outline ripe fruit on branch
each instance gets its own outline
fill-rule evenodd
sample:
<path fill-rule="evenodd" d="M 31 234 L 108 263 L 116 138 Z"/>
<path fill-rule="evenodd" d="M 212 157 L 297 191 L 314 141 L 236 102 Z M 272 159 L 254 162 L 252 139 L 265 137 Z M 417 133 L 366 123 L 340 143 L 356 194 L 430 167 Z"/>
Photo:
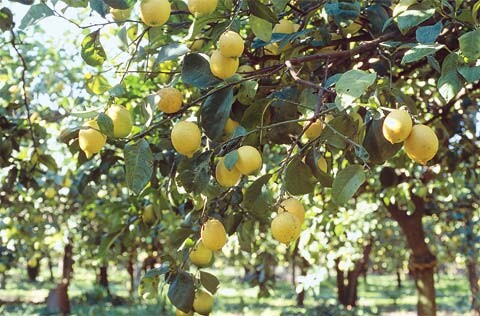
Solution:
<path fill-rule="evenodd" d="M 202 241 L 203 240 L 199 240 L 191 251 L 189 255 L 190 261 L 194 264 L 199 267 L 207 267 L 210 263 L 212 259 L 213 255 L 212 251 L 206 247 L 204 245 Z"/>
<path fill-rule="evenodd" d="M 301 230 L 301 223 L 299 219 L 294 215 L 288 212 L 284 212 L 277 215 L 273 220 L 271 224 L 271 228 L 273 237 L 278 241 L 282 243 L 287 244 L 295 240 L 299 237 Z"/>
<path fill-rule="evenodd" d="M 322 156 L 320 156 L 317 161 L 317 165 L 320 170 L 325 173 L 327 173 L 327 168 L 328 170 L 327 163 L 326 159 Z"/>
<path fill-rule="evenodd" d="M 241 177 L 241 175 L 237 168 L 234 167 L 232 170 L 228 170 L 224 163 L 224 158 L 222 157 L 217 164 L 215 172 L 215 176 L 217 181 L 221 186 L 226 187 L 231 187 L 236 185 L 239 181 Z"/>
<path fill-rule="evenodd" d="M 188 8 L 190 12 L 194 15 L 199 16 L 209 14 L 214 12 L 217 6 L 217 4 L 218 0 L 188 0 Z"/>
<path fill-rule="evenodd" d="M 45 191 L 45 196 L 49 199 L 50 199 L 54 198 L 56 194 L 56 190 L 54 188 L 50 187 Z"/>
<path fill-rule="evenodd" d="M 126 20 L 130 17 L 133 7 L 130 7 L 132 8 L 121 10 L 123 9 L 120 9 L 110 8 L 110 13 L 112 16 L 113 20 L 117 22 L 121 22 Z"/>
<path fill-rule="evenodd" d="M 413 160 L 424 165 L 430 160 L 434 157 L 438 150 L 438 139 L 436 135 L 433 130 L 429 127 L 422 124 L 418 124 L 414 125 L 409 136 L 405 141 L 405 150 L 408 156 Z"/>
<path fill-rule="evenodd" d="M 404 110 L 394 110 L 386 116 L 383 124 L 382 131 L 384 136 L 391 144 L 398 143 L 405 141 L 410 134 L 412 130 L 412 120 L 408 112 Z"/>
<path fill-rule="evenodd" d="M 193 304 L 193 308 L 195 312 L 201 315 L 207 315 L 212 312 L 214 302 L 214 298 L 212 294 L 206 290 L 202 289 L 197 289 L 195 293 L 194 301 Z"/>
<path fill-rule="evenodd" d="M 244 48 L 244 41 L 238 33 L 231 31 L 227 31 L 221 35 L 218 42 L 218 46 L 221 53 L 226 57 L 239 57 L 242 55 Z"/>
<path fill-rule="evenodd" d="M 151 204 L 150 204 L 146 206 L 145 207 L 142 214 L 142 221 L 143 221 L 145 225 L 150 226 L 154 224 L 156 220 L 156 214 L 155 216 L 154 206 Z"/>
<path fill-rule="evenodd" d="M 168 20 L 170 16 L 171 12 L 171 6 L 169 0 L 142 0 L 140 7 L 140 15 L 141 19 L 146 25 L 154 27 L 158 27 L 164 25 Z"/>
<path fill-rule="evenodd" d="M 309 126 L 306 130 L 305 132 L 305 136 L 310 140 L 312 140 L 320 136 L 321 133 L 323 129 L 323 124 L 321 120 L 317 120 Z"/>
<path fill-rule="evenodd" d="M 245 175 L 249 175 L 260 169 L 262 166 L 262 158 L 260 152 L 255 148 L 251 146 L 241 146 L 238 150 L 238 158 L 237 162 L 235 166 L 241 174 Z"/>
<path fill-rule="evenodd" d="M 171 139 L 173 146 L 177 152 L 188 157 L 189 158 L 193 157 L 194 153 L 199 150 L 201 142 L 201 132 L 199 128 L 195 123 L 186 121 L 181 121 L 176 124 L 173 128 L 171 132 Z"/>
<path fill-rule="evenodd" d="M 207 248 L 213 251 L 219 250 L 226 244 L 227 240 L 227 235 L 224 227 L 222 223 L 215 219 L 211 219 L 204 223 L 201 229 L 201 237 L 203 245 Z"/>
<path fill-rule="evenodd" d="M 183 97 L 181 92 L 175 88 L 171 87 L 167 87 L 159 90 L 157 93 L 159 100 L 157 104 L 157 108 L 161 111 L 165 113 L 170 114 L 178 112 L 180 109 L 183 101 Z"/>
<path fill-rule="evenodd" d="M 95 120 L 91 120 L 84 123 L 82 128 L 79 132 L 79 146 L 85 154 L 88 159 L 94 154 L 98 152 L 102 149 L 106 142 L 106 136 L 101 133 L 98 124 Z"/>
<path fill-rule="evenodd" d="M 130 134 L 132 127 L 132 119 L 129 111 L 125 107 L 117 105 L 113 105 L 107 109 L 106 114 L 112 120 L 114 129 L 113 132 L 115 138 L 122 138 L 127 136 Z"/>
<path fill-rule="evenodd" d="M 194 311 L 193 313 L 193 311 L 187 312 L 189 313 L 184 313 L 184 312 L 178 309 L 176 309 L 176 311 L 175 315 L 178 316 L 193 316 Z"/>
<path fill-rule="evenodd" d="M 224 130 L 225 134 L 229 135 L 233 134 L 233 133 L 237 126 L 239 126 L 239 122 L 233 120 L 229 118 L 228 118 L 226 123 L 224 127 Z"/>
<path fill-rule="evenodd" d="M 219 50 L 215 50 L 212 54 L 210 60 L 210 69 L 213 75 L 221 79 L 226 79 L 232 77 L 236 72 L 239 66 L 239 62 L 238 58 L 232 58 L 224 56 Z"/>
<path fill-rule="evenodd" d="M 305 210 L 301 202 L 297 199 L 292 197 L 285 200 L 281 202 L 280 206 L 278 209 L 278 213 L 288 212 L 295 216 L 299 219 L 301 223 L 303 223 L 305 215 Z"/>

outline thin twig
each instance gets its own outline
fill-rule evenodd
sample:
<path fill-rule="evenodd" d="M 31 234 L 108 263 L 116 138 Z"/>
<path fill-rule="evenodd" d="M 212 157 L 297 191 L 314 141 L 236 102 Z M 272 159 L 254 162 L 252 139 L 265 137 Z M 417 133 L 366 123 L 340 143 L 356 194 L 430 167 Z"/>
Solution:
<path fill-rule="evenodd" d="M 28 67 L 25 59 L 18 49 L 16 41 L 16 36 L 12 29 L 10 32 L 12 37 L 10 42 L 12 46 L 20 60 L 22 65 L 21 79 L 22 83 L 22 87 L 23 103 L 27 111 L 27 119 L 34 147 L 36 149 L 38 146 L 35 136 L 31 119 L 31 112 L 27 93 L 27 89 L 26 74 Z"/>

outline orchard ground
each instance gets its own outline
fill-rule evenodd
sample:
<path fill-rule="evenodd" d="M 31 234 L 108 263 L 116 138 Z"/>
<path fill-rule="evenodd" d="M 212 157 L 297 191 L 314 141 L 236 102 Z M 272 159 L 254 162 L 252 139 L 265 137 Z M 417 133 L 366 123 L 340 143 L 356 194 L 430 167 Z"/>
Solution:
<path fill-rule="evenodd" d="M 288 315 L 383 315 L 393 316 L 415 315 L 416 295 L 413 281 L 406 276 L 402 275 L 402 288 L 398 290 L 395 275 L 367 275 L 367 284 L 361 279 L 359 290 L 359 306 L 353 313 L 337 306 L 335 280 L 333 276 L 320 283 L 320 287 L 315 289 L 315 294 L 308 290 L 304 308 L 295 307 L 295 290 L 290 282 L 291 274 L 286 272 L 278 275 L 277 283 L 269 298 L 257 298 L 258 289 L 241 280 L 238 276 L 238 270 L 228 268 L 218 275 L 221 285 L 216 300 L 213 315 L 237 315 L 250 316 L 263 315 L 267 316 Z M 72 315 L 174 315 L 169 302 L 165 299 L 166 287 L 163 293 L 163 300 L 151 301 L 146 304 L 139 304 L 139 299 L 135 292 L 134 298 L 129 298 L 127 281 L 128 277 L 125 271 L 110 266 L 110 289 L 114 299 L 108 299 L 104 290 L 95 284 L 95 275 L 92 271 L 78 268 L 72 281 L 69 293 L 72 304 Z M 8 276 L 6 289 L 0 291 L 0 314 L 5 316 L 22 315 L 45 315 L 45 299 L 50 289 L 54 288 L 55 284 L 48 281 L 45 268 L 39 282 L 33 283 L 27 281 L 26 277 L 18 270 L 11 270 Z M 437 274 L 436 286 L 437 290 L 437 302 L 440 316 L 453 315 L 469 315 L 469 293 L 467 280 L 462 274 Z"/>

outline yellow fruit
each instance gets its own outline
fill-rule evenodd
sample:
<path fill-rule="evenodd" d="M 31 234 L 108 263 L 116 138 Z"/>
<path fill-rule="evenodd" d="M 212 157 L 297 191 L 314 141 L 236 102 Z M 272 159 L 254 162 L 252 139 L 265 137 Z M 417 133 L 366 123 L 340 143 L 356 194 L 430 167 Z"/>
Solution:
<path fill-rule="evenodd" d="M 301 223 L 299 219 L 294 215 L 288 212 L 284 212 L 277 215 L 273 220 L 271 224 L 271 228 L 273 237 L 278 241 L 285 244 L 288 244 L 299 237 L 301 229 Z"/>
<path fill-rule="evenodd" d="M 409 136 L 412 129 L 412 120 L 408 112 L 403 110 L 394 110 L 386 116 L 384 121 L 382 129 L 384 137 L 392 144 L 397 143 L 403 142 Z"/>
<path fill-rule="evenodd" d="M 178 316 L 193 316 L 193 311 L 188 312 L 190 313 L 185 313 L 182 311 L 178 309 L 176 309 L 176 311 L 175 315 Z"/>
<path fill-rule="evenodd" d="M 320 156 L 317 161 L 317 165 L 320 170 L 325 173 L 327 173 L 327 163 L 326 159 L 322 156 Z"/>
<path fill-rule="evenodd" d="M 7 268 L 7 267 L 4 263 L 0 262 L 0 274 L 5 272 Z"/>
<path fill-rule="evenodd" d="M 221 35 L 218 42 L 218 46 L 221 53 L 226 57 L 238 57 L 242 55 L 244 48 L 244 41 L 239 34 L 233 31 L 227 31 Z"/>
<path fill-rule="evenodd" d="M 113 105 L 107 109 L 106 114 L 112 120 L 114 129 L 113 133 L 115 138 L 122 138 L 128 136 L 130 133 L 133 125 L 131 115 L 130 113 L 125 107 L 117 105 Z"/>
<path fill-rule="evenodd" d="M 199 150 L 201 143 L 201 132 L 199 128 L 195 123 L 186 121 L 181 121 L 174 126 L 171 132 L 171 139 L 173 146 L 177 152 L 188 157 L 189 158 L 193 157 L 194 153 Z"/>
<path fill-rule="evenodd" d="M 171 10 L 171 6 L 169 0 L 142 0 L 140 7 L 140 15 L 141 19 L 146 25 L 154 27 L 158 27 L 164 25 L 168 20 L 170 16 Z"/>
<path fill-rule="evenodd" d="M 418 124 L 413 127 L 409 136 L 405 141 L 405 150 L 408 156 L 413 160 L 419 163 L 424 164 L 433 158 L 437 152 L 438 148 L 438 139 L 436 135 L 433 130 L 429 127 L 422 124 Z"/>
<path fill-rule="evenodd" d="M 190 50 L 193 51 L 197 51 L 201 50 L 204 44 L 204 40 L 202 39 L 195 39 L 192 43 L 190 47 Z"/>
<path fill-rule="evenodd" d="M 262 166 L 262 157 L 259 151 L 255 148 L 251 146 L 241 146 L 238 150 L 238 159 L 235 167 L 239 170 L 241 174 L 245 175 L 249 175 L 260 169 Z"/>
<path fill-rule="evenodd" d="M 142 221 L 148 226 L 149 226 L 155 223 L 156 219 L 156 217 L 153 205 L 149 204 L 150 205 L 145 206 L 142 216 Z"/>
<path fill-rule="evenodd" d="M 224 56 L 218 49 L 212 53 L 210 60 L 210 69 L 213 75 L 221 79 L 231 78 L 236 72 L 239 66 L 239 62 L 238 58 L 232 58 Z"/>
<path fill-rule="evenodd" d="M 278 207 L 278 212 L 279 214 L 286 211 L 286 212 L 290 213 L 295 216 L 299 219 L 301 223 L 304 221 L 305 214 L 305 210 L 301 202 L 297 199 L 292 197 L 281 202 L 279 209 Z"/>
<path fill-rule="evenodd" d="M 56 194 L 56 190 L 54 188 L 50 187 L 45 191 L 45 196 L 49 199 L 50 199 L 54 198 Z"/>
<path fill-rule="evenodd" d="M 132 8 L 121 10 L 123 9 L 120 9 L 110 8 L 110 14 L 111 14 L 114 21 L 121 22 L 126 20 L 130 17 L 133 7 Z"/>
<path fill-rule="evenodd" d="M 230 135 L 233 133 L 237 126 L 239 126 L 239 122 L 233 120 L 229 118 L 228 118 L 226 123 L 224 127 L 224 130 L 225 134 Z"/>
<path fill-rule="evenodd" d="M 208 266 L 212 259 L 213 254 L 211 250 L 204 246 L 201 240 L 199 240 L 192 250 L 189 255 L 190 261 L 194 264 L 199 267 L 204 267 Z"/>
<path fill-rule="evenodd" d="M 295 32 L 295 25 L 292 21 L 285 19 L 281 19 L 278 24 L 275 25 L 272 31 L 272 33 L 290 34 L 294 32 Z"/>
<path fill-rule="evenodd" d="M 161 111 L 165 113 L 170 114 L 178 112 L 180 109 L 183 101 L 183 97 L 181 92 L 175 88 L 167 87 L 168 88 L 163 88 L 158 91 L 157 94 L 159 96 L 159 100 L 157 104 L 157 108 Z"/>
<path fill-rule="evenodd" d="M 36 258 L 34 257 L 33 257 L 29 259 L 27 263 L 27 265 L 31 268 L 33 268 L 37 266 L 38 264 L 38 262 Z"/>
<path fill-rule="evenodd" d="M 214 298 L 212 294 L 209 292 L 203 289 L 200 289 L 196 290 L 193 304 L 193 308 L 195 312 L 200 314 L 201 315 L 207 315 L 212 312 L 214 302 Z"/>
<path fill-rule="evenodd" d="M 84 123 L 82 128 L 79 132 L 79 146 L 84 152 L 87 158 L 89 158 L 94 154 L 100 151 L 106 142 L 106 136 L 102 134 L 99 130 L 99 126 L 95 120 L 91 120 Z"/>
<path fill-rule="evenodd" d="M 215 219 L 211 219 L 204 223 L 201 229 L 201 238 L 204 246 L 211 250 L 215 251 L 219 250 L 226 244 L 227 240 L 227 235 L 224 227 L 222 223 Z"/>
<path fill-rule="evenodd" d="M 317 120 L 308 127 L 304 134 L 310 140 L 312 140 L 320 136 L 321 133 L 323 129 L 323 124 L 321 120 Z"/>
<path fill-rule="evenodd" d="M 228 170 L 224 163 L 224 158 L 221 158 L 217 164 L 215 174 L 216 179 L 219 184 L 224 187 L 230 187 L 234 186 L 240 181 L 241 175 L 237 168 L 234 167 L 232 170 Z"/>
<path fill-rule="evenodd" d="M 194 15 L 198 15 L 199 16 L 209 14 L 214 12 L 217 6 L 217 4 L 218 0 L 188 0 L 188 8 L 190 12 Z"/>
<path fill-rule="evenodd" d="M 280 54 L 279 47 L 278 43 L 272 43 L 270 44 L 269 44 L 264 47 L 266 56 L 267 55 L 273 55 L 275 56 Z"/>

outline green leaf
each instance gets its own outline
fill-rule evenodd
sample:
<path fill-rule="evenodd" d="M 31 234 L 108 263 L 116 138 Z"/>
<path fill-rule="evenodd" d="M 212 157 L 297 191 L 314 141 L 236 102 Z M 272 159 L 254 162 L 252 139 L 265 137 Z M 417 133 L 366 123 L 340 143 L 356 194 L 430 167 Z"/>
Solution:
<path fill-rule="evenodd" d="M 158 295 L 159 276 L 153 277 L 149 277 L 143 276 L 138 287 L 138 295 L 143 299 L 153 299 L 157 297 Z"/>
<path fill-rule="evenodd" d="M 150 180 L 153 170 L 153 156 L 149 144 L 145 139 L 142 139 L 133 144 L 129 144 L 125 145 L 124 153 L 126 172 L 126 179 L 127 185 L 131 191 L 138 195 Z"/>
<path fill-rule="evenodd" d="M 162 265 L 162 266 L 158 268 L 154 268 L 149 270 L 145 273 L 145 277 L 149 278 L 153 278 L 158 276 L 163 275 L 169 272 L 170 271 L 170 267 L 167 263 L 167 265 Z"/>
<path fill-rule="evenodd" d="M 272 23 L 264 19 L 258 17 L 254 15 L 251 15 L 249 19 L 250 25 L 253 32 L 256 37 L 265 42 L 269 42 L 272 36 L 272 30 L 273 28 Z"/>
<path fill-rule="evenodd" d="M 385 139 L 383 135 L 382 129 L 383 125 L 383 119 L 379 120 L 374 120 L 369 122 L 364 140 L 363 145 L 369 154 L 369 161 L 373 164 L 382 164 L 388 159 L 394 156 L 401 148 L 403 144 L 402 143 L 392 144 Z"/>
<path fill-rule="evenodd" d="M 312 193 L 315 187 L 316 181 L 312 173 L 311 169 L 298 158 L 295 158 L 287 167 L 285 177 L 285 188 L 290 194 L 295 195 L 300 195 Z"/>
<path fill-rule="evenodd" d="M 248 0 L 248 4 L 251 14 L 252 14 L 269 22 L 276 24 L 278 20 L 276 14 L 275 14 L 271 11 L 269 7 L 259 1 L 255 0 Z"/>
<path fill-rule="evenodd" d="M 184 82 L 198 88 L 202 88 L 202 89 L 217 85 L 221 82 L 221 81 L 214 77 L 210 70 L 210 65 L 208 60 L 203 56 L 199 54 L 193 53 L 185 56 L 183 63 L 181 76 L 183 81 Z"/>
<path fill-rule="evenodd" d="M 266 186 L 272 175 L 270 174 L 266 174 L 255 180 L 245 191 L 243 202 L 243 207 L 251 213 L 257 217 L 266 218 L 267 215 L 266 210 L 268 209 L 268 205 L 265 200 L 262 191 L 263 187 Z"/>
<path fill-rule="evenodd" d="M 420 6 L 413 9 L 406 10 L 397 17 L 397 23 L 400 30 L 402 34 L 406 34 L 409 30 L 413 28 L 432 17 L 435 12 L 435 8 L 426 8 Z"/>
<path fill-rule="evenodd" d="M 219 286 L 219 282 L 217 278 L 214 275 L 204 271 L 200 271 L 200 280 L 202 284 L 212 295 L 215 294 Z"/>
<path fill-rule="evenodd" d="M 342 205 L 346 203 L 351 198 L 352 198 L 362 184 L 365 182 L 366 178 L 365 173 L 362 166 L 358 165 L 350 165 L 344 169 L 340 170 L 334 179 L 332 187 L 332 199 L 334 203 L 338 205 Z"/>
<path fill-rule="evenodd" d="M 58 169 L 57 164 L 55 160 L 52 156 L 48 155 L 39 155 L 38 160 L 38 162 L 42 164 L 52 171 L 56 173 Z"/>
<path fill-rule="evenodd" d="M 81 55 L 84 60 L 88 65 L 95 66 L 100 66 L 104 63 L 106 59 L 106 55 L 105 51 L 102 46 L 100 40 L 100 29 L 91 33 L 84 38 L 81 45 Z"/>
<path fill-rule="evenodd" d="M 463 54 L 469 59 L 473 61 L 474 61 L 480 58 L 480 28 L 475 30 L 467 33 L 463 35 L 459 38 L 460 48 Z"/>
<path fill-rule="evenodd" d="M 458 71 L 465 79 L 468 83 L 472 83 L 476 81 L 480 80 L 480 66 L 469 67 L 467 66 L 460 66 L 462 67 L 458 67 Z"/>
<path fill-rule="evenodd" d="M 223 89 L 212 94 L 205 100 L 200 109 L 200 119 L 201 125 L 208 137 L 214 140 L 218 140 L 223 135 L 224 127 L 231 112 L 233 101 L 233 87 Z"/>
<path fill-rule="evenodd" d="M 350 70 L 342 74 L 336 84 L 336 88 L 337 95 L 335 101 L 335 103 L 340 110 L 343 110 L 348 107 L 352 106 L 354 101 L 362 95 L 375 81 L 376 77 L 376 73 L 371 73 L 360 70 L 354 70 Z"/>
<path fill-rule="evenodd" d="M 2 31 L 6 31 L 12 28 L 13 26 L 13 15 L 9 8 L 3 7 L 5 8 L 0 9 L 0 28 Z"/>
<path fill-rule="evenodd" d="M 111 138 L 113 137 L 113 131 L 114 129 L 113 122 L 109 116 L 108 116 L 104 113 L 100 113 L 96 119 L 99 126 L 101 132 Z"/>
<path fill-rule="evenodd" d="M 181 56 L 185 55 L 189 50 L 187 46 L 188 45 L 177 43 L 173 43 L 160 47 L 158 50 L 158 54 L 154 64 L 154 67 L 163 62 L 176 59 Z"/>
<path fill-rule="evenodd" d="M 122 10 L 131 8 L 136 2 L 136 0 L 103 0 L 111 7 L 117 9 L 122 9 Z"/>
<path fill-rule="evenodd" d="M 42 3 L 38 3 L 40 4 L 33 5 L 31 6 L 25 15 L 22 19 L 19 28 L 22 29 L 22 30 L 44 18 L 53 15 L 53 12 L 46 4 Z"/>
<path fill-rule="evenodd" d="M 192 310 L 194 298 L 194 281 L 192 277 L 189 273 L 183 271 L 178 273 L 169 288 L 168 292 L 168 296 L 172 304 L 178 309 L 186 313 L 188 313 Z"/>
<path fill-rule="evenodd" d="M 224 160 L 224 164 L 226 168 L 230 171 L 234 168 L 236 163 L 238 160 L 238 151 L 236 150 L 234 150 L 225 155 Z"/>
<path fill-rule="evenodd" d="M 74 112 L 70 112 L 69 115 L 82 118 L 91 118 L 96 117 L 99 113 L 101 111 L 104 109 L 104 106 L 101 106 L 96 108 L 84 111 Z"/>
<path fill-rule="evenodd" d="M 99 95 L 100 95 L 106 92 L 111 89 L 111 86 L 108 81 L 104 76 L 99 74 L 99 75 L 92 76 L 91 78 L 87 79 L 87 82 L 86 89 L 90 94 Z"/>
<path fill-rule="evenodd" d="M 253 102 L 254 102 L 257 91 L 259 86 L 257 81 L 253 80 L 248 80 L 241 83 L 240 88 L 236 96 L 237 100 L 241 103 L 245 105 L 249 105 Z"/>
<path fill-rule="evenodd" d="M 460 79 L 459 75 L 455 72 L 447 72 L 446 74 L 442 74 L 439 78 L 437 82 L 437 87 L 441 96 L 448 102 L 454 98 L 462 87 L 461 77 Z"/>
<path fill-rule="evenodd" d="M 207 186 L 210 178 L 210 168 L 209 163 L 212 152 L 208 151 L 189 159 L 182 159 L 178 166 L 178 175 L 176 179 L 179 183 L 187 192 L 202 193 Z"/>
<path fill-rule="evenodd" d="M 436 23 L 437 24 L 427 26 L 419 27 L 416 31 L 416 38 L 419 43 L 424 44 L 433 44 L 436 40 L 441 32 L 443 25 L 441 21 L 440 21 Z"/>
<path fill-rule="evenodd" d="M 353 3 L 349 3 L 345 1 L 346 2 L 333 2 L 325 4 L 325 10 L 328 15 L 332 17 L 337 25 L 343 27 L 350 25 L 353 21 L 359 17 L 361 7 L 359 2 L 353 1 Z"/>
<path fill-rule="evenodd" d="M 419 44 L 407 51 L 404 55 L 401 62 L 403 64 L 405 64 L 417 61 L 429 55 L 433 54 L 444 47 L 444 45 L 427 45 Z"/>
<path fill-rule="evenodd" d="M 187 228 L 179 228 L 169 235 L 169 238 L 170 242 L 174 248 L 177 248 L 181 246 L 184 242 L 193 232 L 191 229 Z"/>

